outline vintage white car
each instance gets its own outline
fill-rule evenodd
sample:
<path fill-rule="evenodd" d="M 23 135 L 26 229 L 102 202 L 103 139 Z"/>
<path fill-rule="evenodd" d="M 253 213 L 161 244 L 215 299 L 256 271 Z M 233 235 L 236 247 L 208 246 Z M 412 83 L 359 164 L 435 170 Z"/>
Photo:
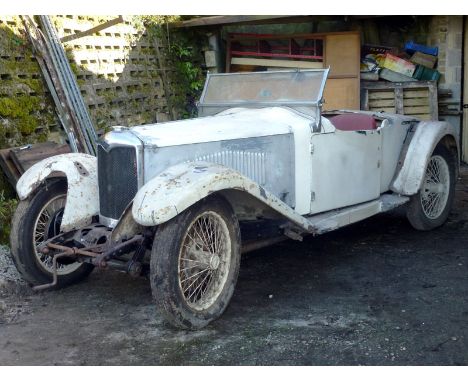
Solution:
<path fill-rule="evenodd" d="M 459 164 L 458 133 L 449 123 L 436 121 L 424 122 L 407 116 L 359 111 L 336 111 L 322 114 L 322 95 L 328 73 L 327 69 L 208 75 L 199 106 L 200 118 L 132 127 L 115 127 L 97 143 L 98 157 L 76 153 L 53 156 L 37 163 L 22 176 L 17 185 L 20 202 L 13 220 L 11 248 L 15 264 L 25 279 L 38 290 L 63 286 L 84 279 L 95 266 L 119 269 L 134 276 L 149 275 L 155 302 L 169 322 L 180 328 L 201 328 L 220 316 L 227 306 L 234 291 L 242 253 L 288 238 L 300 240 L 307 234 L 318 235 L 345 226 L 401 205 L 406 205 L 408 219 L 417 230 L 430 230 L 446 222 L 452 203 Z"/>

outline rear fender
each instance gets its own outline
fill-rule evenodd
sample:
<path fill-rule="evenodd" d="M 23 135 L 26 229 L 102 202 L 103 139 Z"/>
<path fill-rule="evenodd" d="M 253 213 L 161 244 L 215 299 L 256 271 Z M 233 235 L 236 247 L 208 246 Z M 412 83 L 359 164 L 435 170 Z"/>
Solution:
<path fill-rule="evenodd" d="M 74 229 L 80 228 L 92 222 L 92 217 L 98 214 L 99 210 L 99 199 L 97 175 L 97 161 L 96 157 L 90 155 L 78 153 L 68 153 L 47 158 L 35 164 L 24 173 L 19 180 L 16 186 L 17 193 L 20 199 L 25 200 L 53 173 L 63 173 L 67 179 L 68 186 L 66 203 L 61 226 L 61 231 L 65 232 Z"/>
<path fill-rule="evenodd" d="M 426 168 L 432 154 L 437 145 L 442 142 L 453 142 L 453 146 L 449 148 L 457 151 L 457 172 L 458 170 L 458 155 L 459 149 L 458 138 L 458 134 L 455 128 L 446 122 L 438 121 L 429 121 L 427 122 L 421 122 L 416 126 L 415 130 L 411 130 L 406 139 L 410 142 L 404 145 L 399 162 L 399 167 L 391 184 L 390 189 L 396 193 L 409 196 L 417 193 L 421 188 Z"/>
<path fill-rule="evenodd" d="M 238 172 L 228 167 L 207 162 L 188 162 L 171 167 L 144 185 L 138 192 L 133 201 L 132 214 L 136 222 L 143 226 L 155 226 L 166 222 L 174 217 L 192 205 L 213 193 L 228 190 L 236 190 L 247 193 L 308 232 L 313 228 L 307 220 L 278 198 L 250 179 Z"/>

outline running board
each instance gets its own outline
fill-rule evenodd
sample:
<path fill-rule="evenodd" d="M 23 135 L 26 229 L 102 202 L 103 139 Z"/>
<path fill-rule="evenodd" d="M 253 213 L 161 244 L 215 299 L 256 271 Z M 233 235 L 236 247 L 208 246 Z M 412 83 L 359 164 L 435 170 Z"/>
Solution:
<path fill-rule="evenodd" d="M 398 194 L 384 194 L 379 199 L 353 206 L 315 215 L 307 218 L 312 226 L 312 231 L 314 235 L 319 235 L 362 220 L 382 212 L 385 212 L 404 204 L 409 201 L 409 197 L 397 195 Z"/>

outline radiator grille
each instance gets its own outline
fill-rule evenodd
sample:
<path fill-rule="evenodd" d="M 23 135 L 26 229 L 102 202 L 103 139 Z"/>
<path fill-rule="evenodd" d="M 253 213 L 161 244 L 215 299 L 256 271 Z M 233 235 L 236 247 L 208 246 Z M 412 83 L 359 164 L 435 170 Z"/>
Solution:
<path fill-rule="evenodd" d="M 114 219 L 119 219 L 125 208 L 135 196 L 138 189 L 138 185 L 136 151 L 134 147 L 113 147 L 107 152 L 101 143 L 98 146 L 98 179 L 99 187 L 100 215 Z"/>
<path fill-rule="evenodd" d="M 265 153 L 261 152 L 229 150 L 226 150 L 198 157 L 197 160 L 210 162 L 226 166 L 234 169 L 261 185 L 266 185 Z"/>

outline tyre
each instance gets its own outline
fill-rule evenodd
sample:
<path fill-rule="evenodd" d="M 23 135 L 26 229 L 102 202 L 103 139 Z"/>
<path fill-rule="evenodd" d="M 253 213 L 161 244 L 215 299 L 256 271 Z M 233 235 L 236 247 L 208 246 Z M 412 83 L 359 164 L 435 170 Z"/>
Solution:
<path fill-rule="evenodd" d="M 421 188 L 419 192 L 411 197 L 407 210 L 407 217 L 412 226 L 416 229 L 421 230 L 431 230 L 443 224 L 448 217 L 454 198 L 456 175 L 457 158 L 443 145 L 438 145 L 434 151 L 428 163 Z"/>
<path fill-rule="evenodd" d="M 159 226 L 156 231 L 151 255 L 150 274 L 151 286 L 154 300 L 167 321 L 174 326 L 183 329 L 198 329 L 204 327 L 221 315 L 226 308 L 233 294 L 240 266 L 240 231 L 238 221 L 230 205 L 222 197 L 209 197 L 186 210 L 168 222 Z"/>
<path fill-rule="evenodd" d="M 42 186 L 32 195 L 19 203 L 12 220 L 12 227 L 10 237 L 10 241 L 12 257 L 17 269 L 25 280 L 33 285 L 50 283 L 53 277 L 52 270 L 52 257 L 36 252 L 36 247 L 42 242 L 60 233 L 60 226 L 66 201 L 67 189 L 66 180 L 62 179 L 48 182 Z M 86 277 L 93 269 L 93 265 L 76 262 L 57 263 L 58 287 L 62 287 L 79 281 Z"/>

